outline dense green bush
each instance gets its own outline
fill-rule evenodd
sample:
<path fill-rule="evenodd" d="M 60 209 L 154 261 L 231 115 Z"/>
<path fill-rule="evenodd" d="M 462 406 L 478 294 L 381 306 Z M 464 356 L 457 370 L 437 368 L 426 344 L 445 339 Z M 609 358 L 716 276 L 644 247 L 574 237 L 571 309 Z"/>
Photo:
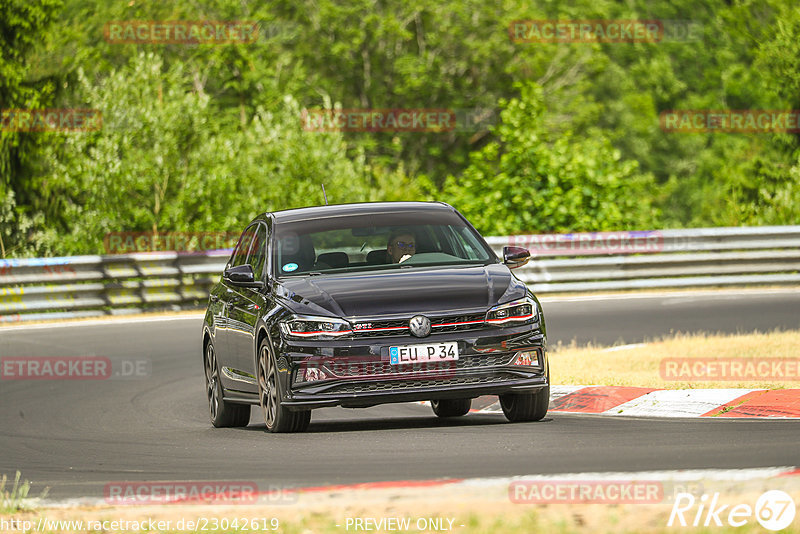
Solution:
<path fill-rule="evenodd" d="M 547 119 L 541 88 L 534 84 L 527 84 L 521 88 L 521 96 L 503 104 L 502 123 L 493 131 L 497 139 L 471 155 L 471 165 L 457 178 L 450 176 L 442 193 L 453 203 L 484 233 L 499 235 L 523 232 L 563 232 L 652 227 L 657 218 L 652 205 L 653 178 L 639 171 L 637 162 L 624 159 L 605 137 L 580 138 L 568 131 L 554 135 L 545 126 Z"/>

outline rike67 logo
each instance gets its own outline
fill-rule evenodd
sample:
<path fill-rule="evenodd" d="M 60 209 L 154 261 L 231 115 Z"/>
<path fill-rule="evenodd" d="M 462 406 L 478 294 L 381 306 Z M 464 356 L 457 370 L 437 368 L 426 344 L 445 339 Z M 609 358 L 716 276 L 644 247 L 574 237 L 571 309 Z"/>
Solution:
<path fill-rule="evenodd" d="M 684 526 L 723 526 L 724 522 L 733 527 L 741 527 L 751 522 L 753 518 L 764 528 L 773 531 L 778 531 L 784 529 L 790 525 L 794 519 L 796 512 L 795 503 L 791 496 L 781 490 L 771 490 L 762 494 L 757 500 L 754 507 L 748 504 L 738 504 L 732 505 L 719 503 L 719 493 L 714 493 L 710 500 L 708 495 L 704 494 L 698 499 L 690 493 L 681 493 L 677 495 L 670 514 L 667 526 L 679 525 Z"/>

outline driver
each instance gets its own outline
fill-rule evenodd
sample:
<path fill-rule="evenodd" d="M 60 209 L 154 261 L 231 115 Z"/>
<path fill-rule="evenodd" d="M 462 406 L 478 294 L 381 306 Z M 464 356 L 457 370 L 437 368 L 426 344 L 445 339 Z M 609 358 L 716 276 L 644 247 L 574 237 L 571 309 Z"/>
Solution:
<path fill-rule="evenodd" d="M 416 244 L 414 234 L 406 230 L 400 230 L 392 233 L 387 244 L 387 253 L 392 263 L 401 263 L 405 261 L 415 254 L 416 250 Z"/>

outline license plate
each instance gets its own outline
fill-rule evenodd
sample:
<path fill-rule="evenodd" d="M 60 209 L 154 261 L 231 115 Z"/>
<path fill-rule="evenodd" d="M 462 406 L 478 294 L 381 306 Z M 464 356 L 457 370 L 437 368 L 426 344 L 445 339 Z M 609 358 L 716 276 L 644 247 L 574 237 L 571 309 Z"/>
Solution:
<path fill-rule="evenodd" d="M 390 365 L 401 365 L 430 362 L 449 361 L 454 361 L 458 360 L 458 349 L 457 342 L 444 342 L 440 343 L 393 346 L 389 347 Z"/>

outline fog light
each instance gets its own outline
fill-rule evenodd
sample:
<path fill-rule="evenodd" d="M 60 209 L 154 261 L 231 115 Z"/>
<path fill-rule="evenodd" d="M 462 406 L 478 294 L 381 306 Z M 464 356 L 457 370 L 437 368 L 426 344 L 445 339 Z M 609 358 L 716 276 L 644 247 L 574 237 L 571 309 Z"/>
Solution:
<path fill-rule="evenodd" d="M 302 377 L 302 381 L 307 382 L 311 382 L 319 380 L 324 380 L 328 378 L 325 372 L 321 368 L 308 366 L 310 367 L 302 368 L 299 371 L 300 376 Z"/>
<path fill-rule="evenodd" d="M 539 366 L 538 357 L 538 351 L 522 351 L 516 353 L 513 365 L 526 366 Z"/>

